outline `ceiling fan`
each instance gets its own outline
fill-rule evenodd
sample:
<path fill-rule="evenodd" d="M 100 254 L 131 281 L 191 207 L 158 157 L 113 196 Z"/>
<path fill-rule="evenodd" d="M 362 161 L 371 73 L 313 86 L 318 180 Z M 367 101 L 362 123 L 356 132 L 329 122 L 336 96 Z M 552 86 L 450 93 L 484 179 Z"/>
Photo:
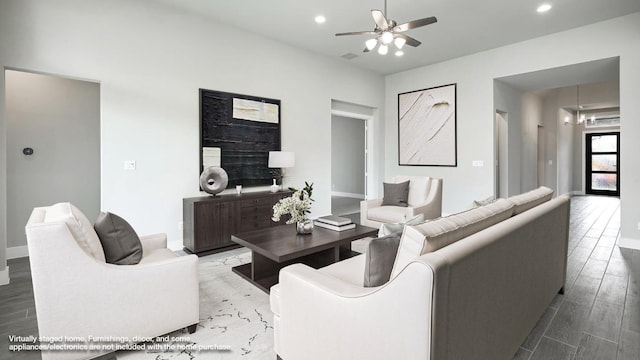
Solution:
<path fill-rule="evenodd" d="M 384 5 L 385 10 L 384 13 L 380 10 L 372 9 L 371 13 L 375 23 L 375 27 L 373 31 L 365 31 L 338 33 L 335 36 L 356 35 L 375 35 L 375 38 L 368 39 L 365 43 L 366 46 L 363 52 L 369 52 L 378 46 L 378 53 L 382 55 L 387 55 L 389 45 L 393 42 L 397 49 L 396 54 L 398 57 L 403 55 L 402 49 L 405 44 L 415 47 L 419 46 L 421 42 L 409 36 L 404 34 L 405 31 L 435 23 L 437 22 L 436 17 L 429 17 L 411 21 L 398 25 L 395 20 L 387 19 L 385 15 L 387 12 L 387 1 L 385 0 Z"/>

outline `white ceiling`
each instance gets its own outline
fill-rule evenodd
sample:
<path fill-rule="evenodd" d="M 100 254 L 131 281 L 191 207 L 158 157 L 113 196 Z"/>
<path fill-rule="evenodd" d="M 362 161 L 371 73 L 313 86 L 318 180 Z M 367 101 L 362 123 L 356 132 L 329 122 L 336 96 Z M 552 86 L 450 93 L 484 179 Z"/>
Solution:
<path fill-rule="evenodd" d="M 373 30 L 374 25 L 370 12 L 371 8 L 384 10 L 384 0 L 326 0 L 322 1 L 280 0 L 155 0 L 183 10 L 199 14 L 219 22 L 334 58 L 351 52 L 359 56 L 351 60 L 340 59 L 381 74 L 390 74 L 537 37 L 640 11 L 640 0 L 425 0 L 388 0 L 387 17 L 401 23 L 429 16 L 437 16 L 438 23 L 416 29 L 408 30 L 407 34 L 421 41 L 422 45 L 416 48 L 407 47 L 404 57 L 398 58 L 390 53 L 384 57 L 375 52 L 362 53 L 367 36 L 333 36 L 338 32 Z M 546 14 L 537 14 L 536 7 L 543 2 L 551 3 L 554 7 Z M 314 23 L 314 16 L 321 14 L 327 18 L 326 23 L 321 25 Z"/>

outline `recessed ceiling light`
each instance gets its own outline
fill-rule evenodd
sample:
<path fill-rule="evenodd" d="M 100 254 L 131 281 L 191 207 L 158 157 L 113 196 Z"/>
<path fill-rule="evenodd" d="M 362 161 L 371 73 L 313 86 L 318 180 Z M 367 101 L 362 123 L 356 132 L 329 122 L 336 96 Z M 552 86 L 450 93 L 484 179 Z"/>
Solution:
<path fill-rule="evenodd" d="M 315 22 L 319 24 L 322 24 L 326 22 L 326 18 L 322 15 L 317 15 L 315 18 Z"/>
<path fill-rule="evenodd" d="M 550 4 L 546 3 L 541 5 L 537 8 L 537 12 L 539 13 L 543 13 L 548 11 L 553 7 Z"/>
<path fill-rule="evenodd" d="M 395 56 L 400 57 L 404 55 L 404 52 L 400 50 L 399 50 L 395 52 Z"/>

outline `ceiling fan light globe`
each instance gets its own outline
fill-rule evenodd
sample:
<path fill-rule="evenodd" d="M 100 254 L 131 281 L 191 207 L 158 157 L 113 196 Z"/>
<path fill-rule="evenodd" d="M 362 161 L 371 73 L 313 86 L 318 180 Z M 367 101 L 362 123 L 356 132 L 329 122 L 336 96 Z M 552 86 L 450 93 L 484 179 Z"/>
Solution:
<path fill-rule="evenodd" d="M 380 37 L 383 44 L 386 45 L 390 44 L 394 39 L 394 37 L 392 33 L 388 31 L 384 31 Z"/>
<path fill-rule="evenodd" d="M 399 50 L 395 52 L 395 56 L 400 57 L 404 55 L 404 52 L 400 50 Z"/>
<path fill-rule="evenodd" d="M 406 44 L 406 40 L 404 38 L 398 37 L 394 39 L 394 43 L 395 45 L 398 49 L 402 49 L 405 44 Z"/>
<path fill-rule="evenodd" d="M 383 44 L 381 45 L 380 45 L 378 49 L 378 53 L 381 55 L 386 55 L 388 52 L 388 46 Z"/>
<path fill-rule="evenodd" d="M 373 50 L 376 46 L 378 42 L 378 40 L 374 38 L 372 39 L 370 39 L 365 42 L 366 47 L 369 51 Z"/>

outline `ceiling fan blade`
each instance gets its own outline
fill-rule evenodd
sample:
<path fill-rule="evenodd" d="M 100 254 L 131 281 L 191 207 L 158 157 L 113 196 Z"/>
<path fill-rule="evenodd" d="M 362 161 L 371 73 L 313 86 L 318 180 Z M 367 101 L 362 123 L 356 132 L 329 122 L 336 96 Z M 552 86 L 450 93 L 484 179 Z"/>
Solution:
<path fill-rule="evenodd" d="M 395 34 L 396 37 L 398 37 L 402 38 L 406 40 L 406 45 L 416 47 L 422 44 L 421 43 L 421 42 L 409 36 L 402 34 Z"/>
<path fill-rule="evenodd" d="M 350 32 L 340 33 L 336 33 L 335 36 L 339 36 L 354 35 L 372 35 L 377 34 L 373 31 L 361 31 L 357 32 Z"/>
<path fill-rule="evenodd" d="M 406 31 L 410 29 L 416 28 L 432 24 L 437 22 L 437 18 L 435 17 L 427 17 L 429 18 L 425 18 L 412 21 L 399 25 L 395 26 L 392 31 L 398 32 L 402 32 Z"/>
<path fill-rule="evenodd" d="M 372 16 L 378 28 L 379 28 L 383 30 L 387 30 L 389 26 L 388 27 L 388 22 L 384 14 L 381 10 L 377 10 L 373 9 L 375 10 L 371 10 Z"/>

